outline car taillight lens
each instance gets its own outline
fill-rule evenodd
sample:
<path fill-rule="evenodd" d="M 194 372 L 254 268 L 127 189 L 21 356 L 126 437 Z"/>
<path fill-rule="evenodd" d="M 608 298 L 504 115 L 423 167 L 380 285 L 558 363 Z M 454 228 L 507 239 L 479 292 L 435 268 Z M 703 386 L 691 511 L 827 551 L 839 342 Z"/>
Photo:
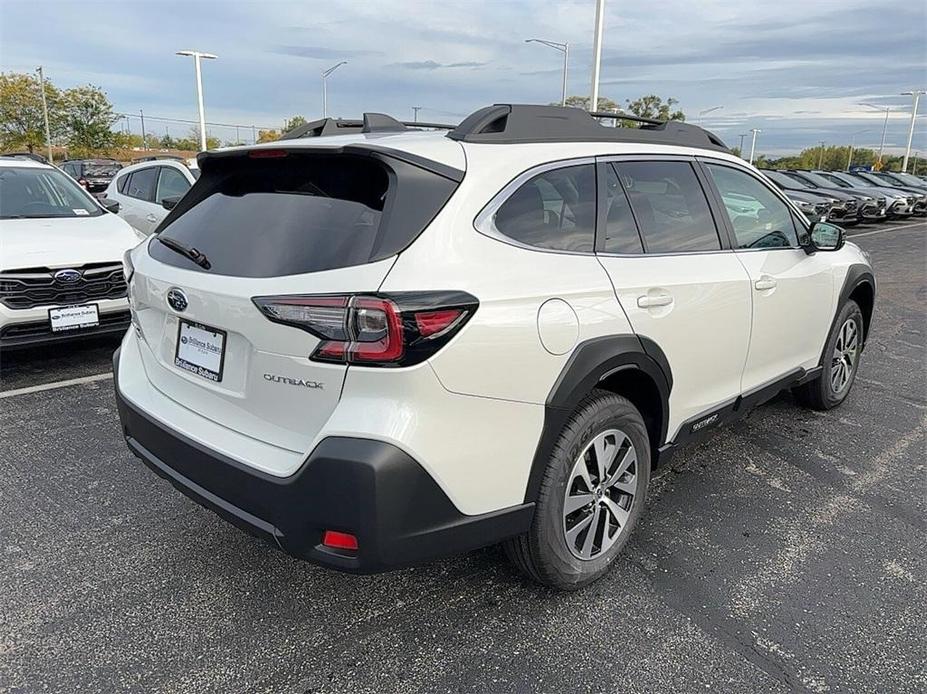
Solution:
<path fill-rule="evenodd" d="M 421 362 L 433 355 L 456 334 L 472 315 L 478 306 L 476 298 L 464 292 L 435 291 L 431 292 L 405 292 L 382 295 L 269 296 L 253 298 L 255 305 L 272 321 L 302 329 L 322 339 L 310 357 L 314 361 L 344 363 L 373 366 L 406 366 Z"/>

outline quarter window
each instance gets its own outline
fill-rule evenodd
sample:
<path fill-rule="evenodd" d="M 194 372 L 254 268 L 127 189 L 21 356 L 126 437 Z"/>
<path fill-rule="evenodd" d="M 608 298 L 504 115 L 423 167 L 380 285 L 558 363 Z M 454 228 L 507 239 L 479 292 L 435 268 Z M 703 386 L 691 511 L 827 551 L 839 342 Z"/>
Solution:
<path fill-rule="evenodd" d="M 670 253 L 715 251 L 721 248 L 719 236 L 704 193 L 691 164 L 677 161 L 651 161 L 647 162 L 621 162 L 614 165 L 626 192 L 643 240 L 645 250 L 649 253 Z"/>
<path fill-rule="evenodd" d="M 526 245 L 546 249 L 573 252 L 593 252 L 594 246 L 596 203 L 596 184 L 594 164 L 584 164 L 547 171 L 531 178 L 520 187 L 499 207 L 494 216 L 494 223 L 497 230 L 513 240 Z"/>
<path fill-rule="evenodd" d="M 176 197 L 183 196 L 190 189 L 190 184 L 187 180 L 180 172 L 172 167 L 160 167 L 160 177 L 158 183 L 157 195 L 155 200 L 158 204 L 166 197 Z"/>
<path fill-rule="evenodd" d="M 798 247 L 798 240 L 791 212 L 787 205 L 766 186 L 752 176 L 731 167 L 713 164 L 705 164 L 720 194 L 734 232 L 737 247 L 741 249 Z"/>

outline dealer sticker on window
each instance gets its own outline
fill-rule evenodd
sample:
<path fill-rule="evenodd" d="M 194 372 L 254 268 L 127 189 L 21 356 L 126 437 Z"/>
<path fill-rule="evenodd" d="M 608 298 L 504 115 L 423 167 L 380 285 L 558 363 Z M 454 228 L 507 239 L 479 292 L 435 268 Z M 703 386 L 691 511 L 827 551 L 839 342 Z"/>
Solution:
<path fill-rule="evenodd" d="M 176 349 L 174 362 L 177 367 L 186 370 L 210 381 L 221 382 L 224 363 L 224 355 L 226 336 L 227 332 L 198 323 L 188 321 L 181 319 L 179 323 Z"/>

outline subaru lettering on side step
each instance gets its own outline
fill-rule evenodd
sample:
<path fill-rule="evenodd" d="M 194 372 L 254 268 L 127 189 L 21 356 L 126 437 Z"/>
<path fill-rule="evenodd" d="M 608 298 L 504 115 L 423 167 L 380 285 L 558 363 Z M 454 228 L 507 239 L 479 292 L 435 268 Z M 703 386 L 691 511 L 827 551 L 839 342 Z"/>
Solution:
<path fill-rule="evenodd" d="M 797 207 L 711 133 L 686 123 L 631 119 L 625 129 L 601 125 L 609 115 L 547 106 L 495 105 L 476 111 L 458 125 L 401 123 L 380 113 L 359 120 L 311 122 L 274 143 L 201 153 L 201 176 L 148 241 L 124 257 L 133 325 L 115 356 L 116 394 L 125 438 L 131 451 L 184 494 L 293 555 L 343 571 L 376 573 L 500 542 L 527 577 L 563 589 L 578 589 L 602 575 L 622 549 L 644 509 L 651 472 L 677 448 L 730 422 L 787 388 L 806 406 L 824 410 L 839 405 L 851 392 L 872 319 L 876 286 L 867 258 L 836 226 L 808 221 Z"/>

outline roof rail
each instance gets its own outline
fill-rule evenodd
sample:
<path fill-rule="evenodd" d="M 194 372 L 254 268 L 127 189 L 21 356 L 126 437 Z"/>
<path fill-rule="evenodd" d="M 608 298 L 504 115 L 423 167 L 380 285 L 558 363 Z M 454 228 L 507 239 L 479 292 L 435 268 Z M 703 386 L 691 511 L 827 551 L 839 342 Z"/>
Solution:
<path fill-rule="evenodd" d="M 660 121 L 619 113 L 589 113 L 579 108 L 556 106 L 497 104 L 474 112 L 447 134 L 448 138 L 473 143 L 486 143 L 505 144 L 555 142 L 637 142 L 674 145 L 725 151 L 729 151 L 721 139 L 712 133 L 697 126 L 678 121 Z M 638 128 L 615 128 L 603 126 L 598 121 L 599 117 L 640 122 Z"/>
<path fill-rule="evenodd" d="M 399 121 L 385 114 L 375 113 L 363 113 L 363 120 L 325 118 L 309 122 L 293 129 L 282 135 L 280 140 L 289 140 L 310 137 L 330 136 L 361 133 L 401 132 L 406 130 L 423 129 L 444 129 L 451 130 L 457 127 L 456 125 L 414 121 Z"/>

